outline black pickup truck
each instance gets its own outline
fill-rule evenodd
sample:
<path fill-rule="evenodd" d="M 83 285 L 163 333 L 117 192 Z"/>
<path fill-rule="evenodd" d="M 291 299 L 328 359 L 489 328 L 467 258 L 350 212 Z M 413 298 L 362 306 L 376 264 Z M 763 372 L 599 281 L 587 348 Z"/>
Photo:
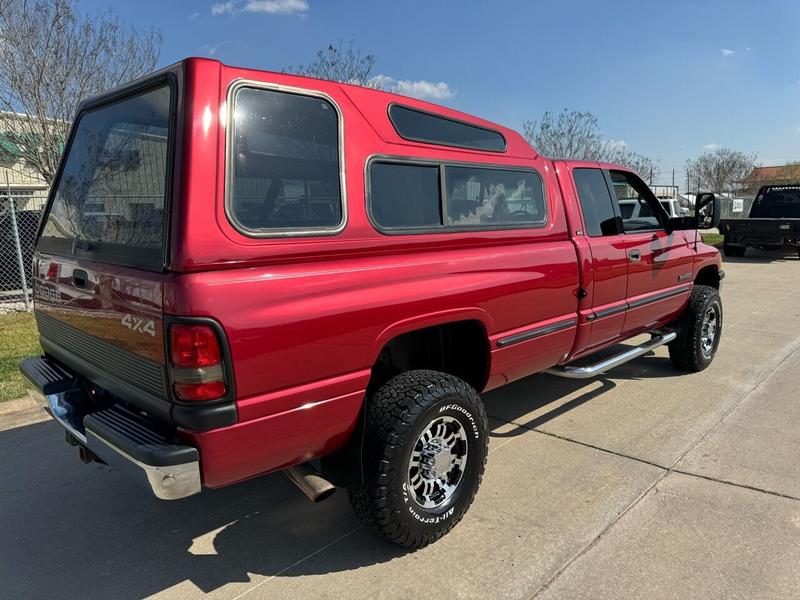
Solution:
<path fill-rule="evenodd" d="M 765 186 L 760 189 L 753 203 L 748 219 L 724 219 L 719 222 L 719 232 L 724 235 L 723 251 L 726 257 L 743 257 L 747 247 L 770 250 L 792 247 L 796 249 L 800 259 L 800 183 L 788 185 Z"/>

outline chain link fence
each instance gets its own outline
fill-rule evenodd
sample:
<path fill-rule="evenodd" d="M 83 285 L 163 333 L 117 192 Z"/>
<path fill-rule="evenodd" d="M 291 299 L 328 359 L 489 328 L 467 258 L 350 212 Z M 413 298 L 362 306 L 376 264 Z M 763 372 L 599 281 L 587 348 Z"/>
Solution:
<path fill-rule="evenodd" d="M 12 312 L 32 310 L 33 305 L 31 276 L 32 270 L 32 261 L 39 222 L 46 202 L 47 190 L 17 190 L 7 185 L 0 188 L 0 314 Z"/>

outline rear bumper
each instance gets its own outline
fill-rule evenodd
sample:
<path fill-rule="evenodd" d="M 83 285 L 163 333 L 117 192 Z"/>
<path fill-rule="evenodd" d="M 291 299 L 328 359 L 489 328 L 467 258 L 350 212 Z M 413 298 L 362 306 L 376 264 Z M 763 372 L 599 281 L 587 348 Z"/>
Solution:
<path fill-rule="evenodd" d="M 75 377 L 57 363 L 45 357 L 31 357 L 21 361 L 20 370 L 27 379 L 42 392 L 46 399 L 45 409 L 65 430 L 74 442 L 86 448 L 103 461 L 136 481 L 148 489 L 158 498 L 168 500 L 183 498 L 201 492 L 200 454 L 196 448 L 178 443 L 166 432 L 140 415 L 122 406 L 96 407 L 76 383 Z"/>
<path fill-rule="evenodd" d="M 74 441 L 149 489 L 160 499 L 178 499 L 198 493 L 202 487 L 217 488 L 334 453 L 347 442 L 356 426 L 363 402 L 369 370 L 338 378 L 332 384 L 305 386 L 301 389 L 303 404 L 297 407 L 298 395 L 272 394 L 248 403 L 240 410 L 250 418 L 234 425 L 207 430 L 169 429 L 118 404 L 108 407 L 96 407 L 82 389 L 74 372 L 50 357 L 31 357 L 21 361 L 20 370 L 46 397 L 46 409 Z M 262 414 L 270 404 L 291 402 L 290 408 L 266 414 Z M 314 402 L 316 396 L 328 399 Z"/>
<path fill-rule="evenodd" d="M 786 247 L 795 247 L 800 246 L 800 236 L 796 235 L 778 234 L 759 234 L 739 233 L 733 232 L 724 234 L 724 240 L 727 245 L 738 246 L 763 246 Z"/>

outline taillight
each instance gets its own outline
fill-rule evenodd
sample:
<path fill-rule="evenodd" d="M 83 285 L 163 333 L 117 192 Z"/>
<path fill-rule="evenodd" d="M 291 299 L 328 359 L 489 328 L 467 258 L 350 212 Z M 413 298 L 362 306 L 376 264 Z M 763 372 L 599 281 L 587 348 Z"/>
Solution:
<path fill-rule="evenodd" d="M 173 324 L 170 328 L 170 345 L 171 357 L 173 366 L 190 368 L 205 367 L 220 364 L 222 357 L 219 342 L 215 331 L 209 325 L 195 325 Z"/>
<path fill-rule="evenodd" d="M 205 401 L 218 399 L 224 397 L 227 391 L 223 366 L 223 355 L 219 338 L 214 328 L 205 324 L 172 324 L 169 329 L 169 352 L 172 366 L 171 373 L 175 394 L 178 399 L 189 401 Z"/>
<path fill-rule="evenodd" d="M 213 382 L 194 384 L 175 384 L 175 392 L 177 397 L 183 400 L 192 401 L 204 401 L 217 399 L 223 397 L 227 390 L 224 382 L 220 381 L 218 382 Z"/>

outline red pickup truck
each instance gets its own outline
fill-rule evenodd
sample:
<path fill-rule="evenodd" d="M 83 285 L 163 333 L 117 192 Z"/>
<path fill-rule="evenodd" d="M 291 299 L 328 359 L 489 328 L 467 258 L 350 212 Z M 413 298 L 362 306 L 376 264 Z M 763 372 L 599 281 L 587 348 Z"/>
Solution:
<path fill-rule="evenodd" d="M 514 131 L 450 109 L 377 90 L 289 75 L 230 67 L 213 60 L 193 58 L 80 105 L 50 195 L 33 262 L 35 312 L 44 355 L 25 359 L 20 369 L 44 393 L 48 409 L 85 461 L 101 461 L 128 473 L 162 499 L 176 499 L 282 469 L 314 500 L 344 485 L 359 516 L 396 543 L 419 548 L 441 537 L 463 517 L 479 486 L 487 455 L 487 421 L 479 393 L 544 370 L 565 377 L 589 377 L 665 344 L 677 369 L 701 370 L 711 362 L 719 343 L 722 323 L 720 254 L 699 241 L 694 218 L 671 218 L 637 174 L 615 165 L 549 159 L 539 155 Z M 649 341 L 594 362 L 591 354 L 645 332 Z M 650 217 L 623 219 L 619 202 L 632 199 L 649 206 Z M 713 217 L 715 200 L 709 195 L 697 199 Z"/>

